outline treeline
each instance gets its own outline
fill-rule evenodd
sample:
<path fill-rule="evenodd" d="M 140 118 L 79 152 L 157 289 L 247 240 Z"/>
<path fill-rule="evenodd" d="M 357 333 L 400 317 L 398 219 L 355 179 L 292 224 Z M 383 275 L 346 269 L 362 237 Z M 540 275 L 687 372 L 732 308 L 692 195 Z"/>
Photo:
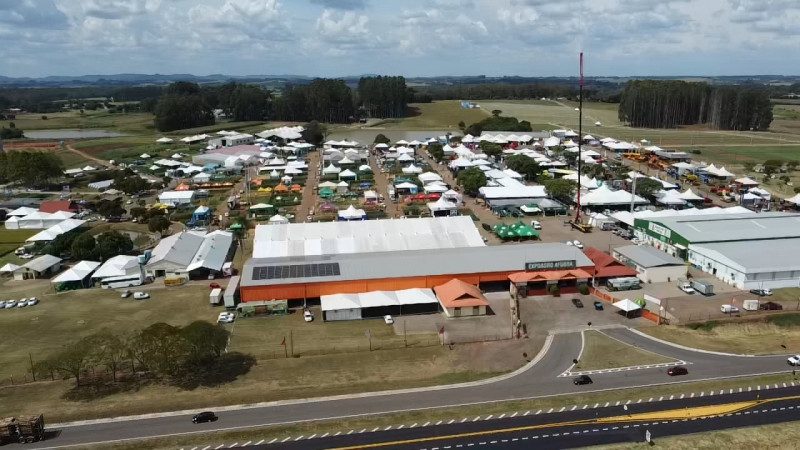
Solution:
<path fill-rule="evenodd" d="M 499 131 L 522 132 L 530 132 L 532 129 L 530 122 L 525 120 L 521 121 L 514 117 L 506 117 L 500 115 L 501 111 L 493 111 L 493 115 L 470 125 L 463 130 L 465 134 L 470 134 L 474 136 L 480 136 L 483 131 Z"/>
<path fill-rule="evenodd" d="M 447 85 L 419 86 L 414 88 L 412 101 L 418 103 L 429 102 L 433 100 L 476 100 L 499 99 L 530 99 L 563 97 L 572 99 L 578 97 L 578 86 L 564 83 L 534 83 L 520 84 L 498 83 L 486 84 L 469 84 Z M 602 89 L 590 86 L 584 89 L 584 96 L 585 100 L 604 101 L 617 101 L 619 89 L 610 86 Z"/>
<path fill-rule="evenodd" d="M 120 380 L 120 375 L 132 376 L 144 372 L 151 378 L 164 380 L 190 389 L 202 385 L 213 385 L 232 380 L 248 371 L 256 362 L 251 356 L 233 352 L 225 352 L 229 334 L 223 327 L 202 321 L 197 321 L 183 327 L 178 327 L 163 323 L 157 323 L 126 336 L 109 330 L 104 330 L 68 344 L 61 350 L 35 365 L 33 369 L 40 378 L 58 376 L 75 379 L 77 388 L 88 383 L 87 378 L 97 381 L 96 369 L 103 368 L 114 382 Z"/>
<path fill-rule="evenodd" d="M 410 99 L 413 98 L 413 91 L 409 90 L 406 85 L 405 78 L 401 76 L 379 76 L 361 78 L 358 85 L 357 92 L 362 111 L 369 117 L 393 118 L 404 117 L 407 113 L 407 106 Z"/>
<path fill-rule="evenodd" d="M 405 115 L 410 94 L 402 77 L 368 77 L 360 79 L 358 91 L 354 92 L 342 79 L 316 79 L 307 84 L 287 86 L 279 96 L 257 85 L 235 83 L 213 86 L 202 86 L 188 82 L 175 82 L 166 87 L 154 107 L 155 125 L 158 130 L 167 131 L 206 126 L 214 123 L 214 109 L 221 109 L 227 117 L 237 121 L 256 121 L 275 120 L 299 122 L 349 123 L 357 120 L 364 112 L 371 116 L 388 117 L 398 117 Z"/>
<path fill-rule="evenodd" d="M 618 113 L 619 119 L 635 127 L 664 128 L 672 128 L 685 125 L 706 124 L 717 129 L 740 130 L 767 130 L 772 120 L 772 108 L 767 90 L 728 86 L 711 86 L 705 83 L 665 80 L 638 80 L 627 83 L 621 95 Z"/>

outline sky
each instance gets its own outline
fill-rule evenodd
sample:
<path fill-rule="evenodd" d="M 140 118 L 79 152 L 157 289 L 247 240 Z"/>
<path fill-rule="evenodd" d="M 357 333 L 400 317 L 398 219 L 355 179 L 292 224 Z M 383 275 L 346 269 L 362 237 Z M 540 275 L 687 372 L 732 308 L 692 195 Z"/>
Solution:
<path fill-rule="evenodd" d="M 638 76 L 800 74 L 800 0 L 226 0 L 0 0 L 0 76 L 30 76 L 135 73 L 174 73 L 246 75 L 257 74 L 285 74 L 334 77 L 369 73 L 412 76 L 467 75 L 574 76 L 578 70 L 578 52 L 585 52 L 587 76 Z"/>

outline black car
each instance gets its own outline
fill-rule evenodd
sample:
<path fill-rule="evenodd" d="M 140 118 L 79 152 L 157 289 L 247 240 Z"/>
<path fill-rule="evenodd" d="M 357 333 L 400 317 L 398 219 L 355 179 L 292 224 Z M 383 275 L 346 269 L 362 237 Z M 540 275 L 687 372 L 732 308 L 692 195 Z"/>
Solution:
<path fill-rule="evenodd" d="M 670 376 L 674 376 L 687 375 L 688 371 L 685 367 L 681 366 L 676 366 L 672 367 L 667 370 L 667 374 Z"/>
<path fill-rule="evenodd" d="M 604 310 L 604 306 L 602 302 L 598 301 L 595 301 L 594 304 L 595 311 L 596 310 L 600 311 Z"/>
<path fill-rule="evenodd" d="M 756 295 L 761 296 L 767 296 L 772 295 L 772 291 L 769 289 L 751 289 L 749 292 Z"/>
<path fill-rule="evenodd" d="M 581 385 L 592 384 L 593 382 L 591 378 L 587 375 L 581 375 L 573 379 L 573 383 L 576 385 Z"/>
<path fill-rule="evenodd" d="M 205 411 L 194 415 L 192 419 L 192 423 L 197 423 L 212 422 L 218 420 L 218 418 L 214 412 L 209 411 Z"/>
<path fill-rule="evenodd" d="M 573 298 L 572 301 L 573 305 L 577 308 L 583 308 L 584 306 L 581 300 L 577 298 Z"/>

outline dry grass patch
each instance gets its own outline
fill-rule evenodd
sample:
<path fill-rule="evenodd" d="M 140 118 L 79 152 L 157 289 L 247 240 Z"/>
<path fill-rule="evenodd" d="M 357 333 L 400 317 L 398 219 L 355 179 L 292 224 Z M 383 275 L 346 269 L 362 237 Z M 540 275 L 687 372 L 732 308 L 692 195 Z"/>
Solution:
<path fill-rule="evenodd" d="M 585 342 L 583 352 L 573 371 L 582 371 L 597 370 L 651 364 L 669 363 L 676 360 L 661 355 L 633 347 L 596 331 L 591 330 L 583 332 Z"/>

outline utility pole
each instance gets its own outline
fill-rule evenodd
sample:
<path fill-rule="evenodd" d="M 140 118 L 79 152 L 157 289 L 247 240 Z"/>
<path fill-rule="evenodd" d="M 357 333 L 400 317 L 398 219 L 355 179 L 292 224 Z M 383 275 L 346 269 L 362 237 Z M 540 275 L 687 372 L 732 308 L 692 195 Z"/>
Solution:
<path fill-rule="evenodd" d="M 575 223 L 580 225 L 581 219 L 581 205 L 580 201 L 581 191 L 581 152 L 583 135 L 582 137 L 582 115 L 583 93 L 584 80 L 583 71 L 583 52 L 580 52 L 579 64 L 580 66 L 579 93 L 579 109 L 578 132 L 578 147 L 577 170 L 578 181 L 576 203 L 576 210 Z"/>

